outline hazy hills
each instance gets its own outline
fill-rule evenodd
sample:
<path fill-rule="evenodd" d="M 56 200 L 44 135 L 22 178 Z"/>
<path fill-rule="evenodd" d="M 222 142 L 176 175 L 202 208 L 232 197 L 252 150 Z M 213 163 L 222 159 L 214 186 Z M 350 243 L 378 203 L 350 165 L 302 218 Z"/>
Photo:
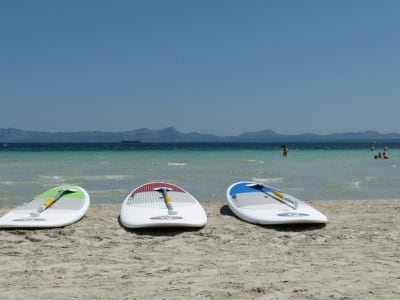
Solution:
<path fill-rule="evenodd" d="M 220 136 L 209 134 L 204 134 L 195 132 L 187 133 L 183 133 L 171 127 L 158 130 L 143 128 L 129 131 L 119 132 L 88 131 L 72 132 L 54 132 L 28 131 L 11 128 L 0 128 L 0 143 L 62 143 L 85 142 L 89 143 L 104 142 L 137 141 L 144 142 L 303 142 L 324 141 L 324 142 L 335 141 L 400 141 L 400 134 L 397 133 L 383 134 L 373 131 L 369 131 L 353 133 L 337 133 L 325 135 L 320 135 L 311 133 L 296 135 L 284 135 L 271 130 L 267 130 L 252 132 L 248 132 L 235 136 Z"/>

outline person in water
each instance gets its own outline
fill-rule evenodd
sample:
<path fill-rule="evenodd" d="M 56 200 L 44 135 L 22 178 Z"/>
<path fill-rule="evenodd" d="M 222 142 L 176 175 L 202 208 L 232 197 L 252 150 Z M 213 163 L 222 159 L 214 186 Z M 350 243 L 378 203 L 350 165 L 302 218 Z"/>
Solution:
<path fill-rule="evenodd" d="M 379 152 L 377 156 L 376 154 L 374 157 L 374 159 L 383 159 L 381 158 L 385 159 L 389 159 L 389 158 L 386 152 Z"/>
<path fill-rule="evenodd" d="M 288 150 L 289 152 L 288 147 L 287 145 L 282 145 L 282 150 L 283 156 L 287 156 L 288 154 Z"/>

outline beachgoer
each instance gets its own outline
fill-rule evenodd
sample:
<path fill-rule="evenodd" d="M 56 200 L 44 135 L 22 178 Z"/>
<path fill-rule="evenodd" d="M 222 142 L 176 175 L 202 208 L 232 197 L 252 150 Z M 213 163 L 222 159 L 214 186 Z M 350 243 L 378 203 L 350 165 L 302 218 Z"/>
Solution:
<path fill-rule="evenodd" d="M 283 156 L 287 156 L 289 150 L 287 145 L 282 145 L 282 150 Z"/>
<path fill-rule="evenodd" d="M 388 147 L 386 146 L 384 146 L 384 152 L 387 152 L 388 151 Z"/>
<path fill-rule="evenodd" d="M 383 152 L 383 159 L 388 159 L 389 158 L 387 154 L 385 153 L 387 152 Z"/>
<path fill-rule="evenodd" d="M 372 144 L 370 148 L 371 151 L 374 151 L 375 149 L 375 145 Z"/>

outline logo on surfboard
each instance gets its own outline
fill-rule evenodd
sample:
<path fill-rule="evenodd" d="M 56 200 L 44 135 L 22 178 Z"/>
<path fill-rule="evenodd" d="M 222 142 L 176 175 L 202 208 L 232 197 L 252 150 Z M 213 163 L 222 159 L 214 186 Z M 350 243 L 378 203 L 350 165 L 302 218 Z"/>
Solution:
<path fill-rule="evenodd" d="M 179 216 L 169 215 L 166 215 L 162 216 L 157 216 L 149 218 L 152 220 L 179 220 L 183 219 L 183 218 Z"/>
<path fill-rule="evenodd" d="M 42 221 L 46 221 L 46 219 L 44 218 L 35 218 L 30 217 L 26 218 L 23 218 L 11 220 L 14 222 L 28 222 L 35 221 L 33 222 Z"/>
<path fill-rule="evenodd" d="M 277 216 L 284 217 L 303 217 L 308 216 L 310 215 L 305 213 L 289 212 L 283 212 L 285 213 L 281 213 L 277 214 Z"/>

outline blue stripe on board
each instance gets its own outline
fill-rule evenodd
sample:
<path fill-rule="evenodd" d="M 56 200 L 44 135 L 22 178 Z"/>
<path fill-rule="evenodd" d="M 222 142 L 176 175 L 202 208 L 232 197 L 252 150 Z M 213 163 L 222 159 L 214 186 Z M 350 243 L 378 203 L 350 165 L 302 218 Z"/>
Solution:
<path fill-rule="evenodd" d="M 255 182 L 243 182 L 235 185 L 230 189 L 230 193 L 229 194 L 231 195 L 243 193 L 259 192 L 261 190 L 259 189 L 247 186 L 249 184 Z M 265 192 L 280 191 L 277 189 L 272 187 L 264 186 L 263 185 L 262 191 Z"/>

